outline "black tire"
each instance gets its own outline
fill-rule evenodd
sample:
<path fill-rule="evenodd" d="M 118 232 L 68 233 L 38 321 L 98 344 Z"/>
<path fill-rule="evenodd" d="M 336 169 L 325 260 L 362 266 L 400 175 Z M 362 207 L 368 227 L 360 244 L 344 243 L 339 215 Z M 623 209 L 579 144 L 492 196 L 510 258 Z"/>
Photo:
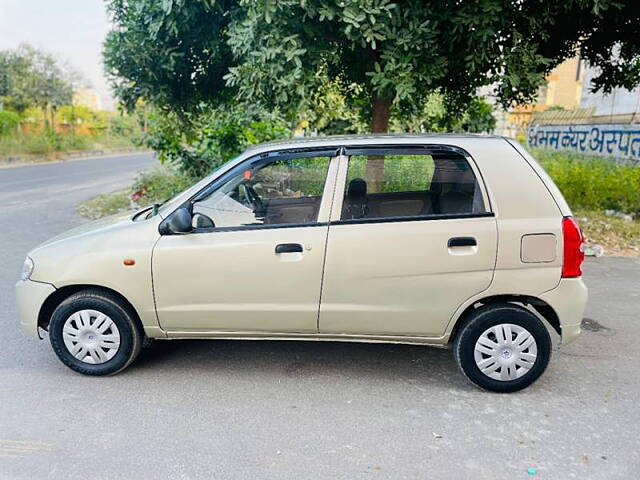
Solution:
<path fill-rule="evenodd" d="M 52 347 L 57 356 L 66 366 L 79 373 L 87 375 L 98 376 L 113 375 L 121 371 L 131 364 L 139 354 L 143 343 L 144 335 L 135 319 L 135 313 L 116 296 L 106 291 L 94 289 L 88 289 L 76 293 L 67 298 L 56 308 L 51 317 L 49 325 L 49 336 Z M 108 316 L 117 326 L 120 337 L 120 345 L 115 355 L 104 363 L 94 364 L 86 363 L 72 355 L 67 348 L 63 339 L 63 328 L 67 319 L 75 313 L 85 309 L 98 311 Z"/>
<path fill-rule="evenodd" d="M 511 304 L 495 304 L 482 307 L 475 311 L 468 317 L 456 336 L 453 346 L 454 356 L 459 367 L 465 376 L 473 383 L 483 389 L 495 392 L 506 393 L 518 391 L 525 388 L 533 383 L 540 377 L 547 367 L 551 354 L 551 340 L 548 330 L 539 318 L 525 308 Z M 513 324 L 525 328 L 535 339 L 537 350 L 537 356 L 530 370 L 514 380 L 500 380 L 492 378 L 482 372 L 476 363 L 474 356 L 475 346 L 478 339 L 487 329 L 500 324 Z"/>

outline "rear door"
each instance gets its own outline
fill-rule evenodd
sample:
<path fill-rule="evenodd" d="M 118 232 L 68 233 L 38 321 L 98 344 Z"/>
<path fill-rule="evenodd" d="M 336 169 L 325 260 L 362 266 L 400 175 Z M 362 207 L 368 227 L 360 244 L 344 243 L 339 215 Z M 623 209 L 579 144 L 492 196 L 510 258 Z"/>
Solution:
<path fill-rule="evenodd" d="M 496 223 L 475 165 L 469 157 L 455 148 L 429 147 L 405 148 L 346 149 L 340 161 L 336 192 L 329 230 L 319 322 L 320 333 L 345 334 L 441 336 L 454 312 L 465 300 L 490 286 L 496 261 L 497 235 Z"/>

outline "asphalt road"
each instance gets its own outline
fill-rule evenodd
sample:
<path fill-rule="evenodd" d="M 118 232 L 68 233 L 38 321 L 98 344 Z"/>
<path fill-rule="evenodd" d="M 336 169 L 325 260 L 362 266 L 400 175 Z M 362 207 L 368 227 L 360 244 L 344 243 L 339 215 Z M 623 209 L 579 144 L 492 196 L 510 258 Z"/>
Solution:
<path fill-rule="evenodd" d="M 80 200 L 127 185 L 134 172 L 153 161 L 145 155 L 6 169 L 0 169 L 0 479 L 304 479 L 390 479 L 625 479 L 638 478 L 640 467 L 640 317 L 640 260 L 607 258 L 588 261 L 585 270 L 591 296 L 586 331 L 576 343 L 556 349 L 548 371 L 533 387 L 513 395 L 488 394 L 470 386 L 457 370 L 450 351 L 414 346 L 296 342 L 177 341 L 157 343 L 120 376 L 90 379 L 71 372 L 56 359 L 48 343 L 23 335 L 16 320 L 13 288 L 26 252 L 43 240 L 83 221 L 73 210 Z"/>

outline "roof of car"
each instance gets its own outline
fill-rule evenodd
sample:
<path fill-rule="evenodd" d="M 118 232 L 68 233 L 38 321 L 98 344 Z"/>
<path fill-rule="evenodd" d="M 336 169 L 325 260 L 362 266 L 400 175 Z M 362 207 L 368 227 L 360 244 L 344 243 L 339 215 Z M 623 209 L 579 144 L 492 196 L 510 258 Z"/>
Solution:
<path fill-rule="evenodd" d="M 499 136 L 483 134 L 409 134 L 405 133 L 403 134 L 377 134 L 343 135 L 305 137 L 273 141 L 253 146 L 246 152 L 252 152 L 262 150 L 272 150 L 275 148 L 296 148 L 332 146 L 343 144 L 359 145 L 368 144 L 403 143 L 404 144 L 422 144 L 426 142 L 434 142 L 435 140 L 472 139 L 476 140 L 497 139 L 504 138 Z"/>

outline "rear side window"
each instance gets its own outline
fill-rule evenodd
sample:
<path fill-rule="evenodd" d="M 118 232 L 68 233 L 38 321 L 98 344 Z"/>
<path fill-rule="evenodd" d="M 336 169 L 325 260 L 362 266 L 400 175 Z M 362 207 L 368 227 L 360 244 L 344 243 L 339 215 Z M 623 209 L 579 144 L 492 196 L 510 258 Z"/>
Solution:
<path fill-rule="evenodd" d="M 345 220 L 398 217 L 417 217 L 447 215 L 469 215 L 486 213 L 482 193 L 472 169 L 466 159 L 461 155 L 448 152 L 444 154 L 390 154 L 354 155 L 349 158 L 347 177 L 341 219 Z"/>

